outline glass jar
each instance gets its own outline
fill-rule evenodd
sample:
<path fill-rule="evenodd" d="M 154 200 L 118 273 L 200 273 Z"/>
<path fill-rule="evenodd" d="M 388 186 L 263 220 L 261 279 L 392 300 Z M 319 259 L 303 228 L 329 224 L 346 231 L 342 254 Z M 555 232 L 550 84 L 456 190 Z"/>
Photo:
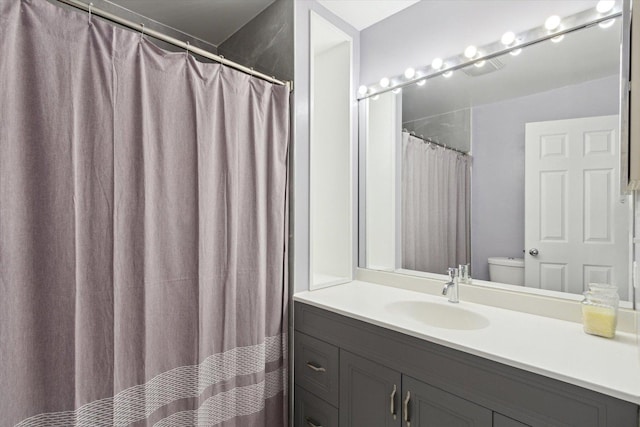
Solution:
<path fill-rule="evenodd" d="M 583 293 L 585 298 L 582 302 L 582 315 L 584 331 L 589 334 L 610 338 L 614 338 L 617 322 L 617 315 L 619 302 L 619 298 L 616 286 L 608 284 L 590 283 L 589 290 Z"/>

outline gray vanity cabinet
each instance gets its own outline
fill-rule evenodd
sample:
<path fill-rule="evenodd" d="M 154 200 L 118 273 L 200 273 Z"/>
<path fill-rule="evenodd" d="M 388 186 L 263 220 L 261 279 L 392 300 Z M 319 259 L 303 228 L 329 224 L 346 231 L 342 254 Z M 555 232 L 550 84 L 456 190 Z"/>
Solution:
<path fill-rule="evenodd" d="M 636 427 L 640 425 L 637 405 L 603 394 L 492 361 L 302 303 L 296 302 L 294 306 L 295 346 L 295 427 L 455 427 L 459 426 L 492 427 Z"/>

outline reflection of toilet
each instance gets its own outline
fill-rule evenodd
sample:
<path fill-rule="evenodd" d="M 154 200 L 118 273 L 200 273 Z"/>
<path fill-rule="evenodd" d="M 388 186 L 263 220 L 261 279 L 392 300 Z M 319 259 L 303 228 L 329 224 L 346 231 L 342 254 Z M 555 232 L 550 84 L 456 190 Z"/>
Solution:
<path fill-rule="evenodd" d="M 489 277 L 490 281 L 523 286 L 524 284 L 524 258 L 498 257 L 488 257 L 489 269 Z"/>

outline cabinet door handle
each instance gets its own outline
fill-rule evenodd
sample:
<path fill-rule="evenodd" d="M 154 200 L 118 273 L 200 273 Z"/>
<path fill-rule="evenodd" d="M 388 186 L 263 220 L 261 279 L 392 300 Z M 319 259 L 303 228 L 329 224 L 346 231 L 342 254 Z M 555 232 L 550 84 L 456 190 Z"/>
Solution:
<path fill-rule="evenodd" d="M 309 368 L 316 372 L 326 372 L 326 369 L 320 365 L 316 364 L 318 363 L 308 361 L 306 364 Z"/>
<path fill-rule="evenodd" d="M 397 390 L 397 387 L 394 383 L 392 394 L 391 392 L 390 399 L 390 412 L 393 417 L 394 421 L 395 420 L 397 419 L 395 403 L 395 398 Z"/>
<path fill-rule="evenodd" d="M 407 427 L 410 427 L 411 424 L 409 414 L 409 408 L 410 396 L 410 391 L 407 391 L 406 397 L 404 401 L 404 406 L 403 410 L 404 414 L 404 418 Z"/>
<path fill-rule="evenodd" d="M 323 426 L 319 424 L 314 420 L 309 417 L 306 417 L 305 420 L 308 426 L 311 427 L 321 427 Z"/>

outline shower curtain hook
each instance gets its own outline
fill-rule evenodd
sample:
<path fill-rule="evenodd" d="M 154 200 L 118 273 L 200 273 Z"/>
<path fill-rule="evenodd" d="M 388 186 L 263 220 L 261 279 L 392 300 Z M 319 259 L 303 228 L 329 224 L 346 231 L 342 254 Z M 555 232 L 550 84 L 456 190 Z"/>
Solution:
<path fill-rule="evenodd" d="M 89 17 L 88 24 L 91 25 L 92 23 L 92 13 L 93 3 L 89 3 L 88 8 L 88 13 Z"/>
<path fill-rule="evenodd" d="M 186 41 L 186 50 L 185 48 L 186 57 L 188 60 L 190 46 L 190 42 L 188 41 Z"/>
<path fill-rule="evenodd" d="M 145 27 L 144 23 L 141 23 L 141 28 L 140 41 L 143 41 L 144 39 L 144 31 Z"/>

